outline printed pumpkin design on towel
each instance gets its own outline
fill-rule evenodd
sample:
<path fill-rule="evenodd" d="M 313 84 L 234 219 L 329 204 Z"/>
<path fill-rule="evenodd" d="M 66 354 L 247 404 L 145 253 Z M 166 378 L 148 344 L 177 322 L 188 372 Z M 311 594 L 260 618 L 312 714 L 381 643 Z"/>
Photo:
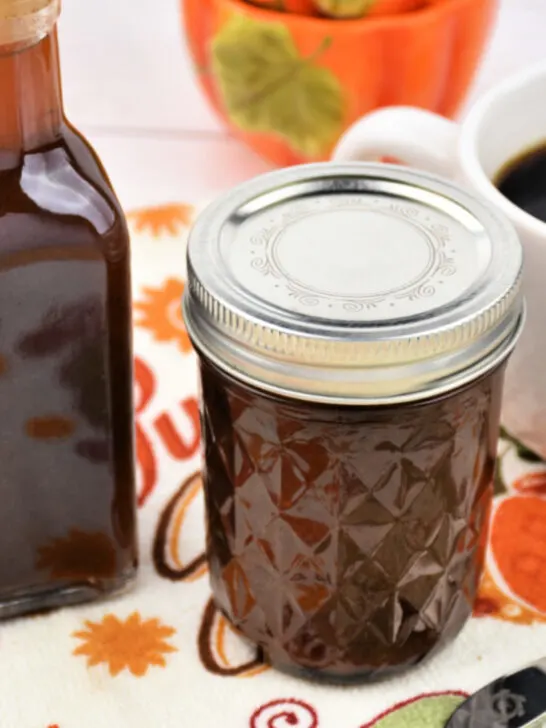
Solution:
<path fill-rule="evenodd" d="M 227 115 L 233 124 L 240 129 L 251 132 L 273 132 L 290 144 L 294 150 L 310 157 L 317 157 L 327 152 L 342 130 L 345 114 L 345 101 L 342 85 L 332 71 L 319 64 L 333 41 L 327 37 L 308 55 L 301 54 L 288 27 L 282 23 L 261 22 L 241 15 L 232 17 L 219 31 L 212 42 L 212 73 L 219 89 Z"/>
<path fill-rule="evenodd" d="M 184 290 L 184 283 L 179 279 L 169 278 L 159 288 L 147 287 L 143 288 L 144 297 L 142 301 L 137 301 L 134 305 L 134 309 L 141 316 L 136 318 L 135 324 L 150 331 L 156 341 L 161 342 L 175 342 L 182 353 L 188 353 L 193 349 L 183 320 L 181 304 Z"/>
<path fill-rule="evenodd" d="M 491 617 L 519 624 L 546 623 L 546 533 L 544 526 L 546 519 L 546 468 L 537 455 L 526 448 L 507 432 L 503 431 L 499 451 L 496 479 L 496 497 L 492 515 L 487 563 L 475 608 L 475 617 Z"/>
<path fill-rule="evenodd" d="M 112 614 L 105 615 L 100 623 L 85 621 L 86 629 L 74 633 L 73 636 L 84 643 L 75 649 L 73 654 L 87 657 L 87 663 L 89 667 L 105 663 L 113 677 L 125 670 L 129 670 L 136 677 L 143 677 L 151 666 L 166 667 L 165 655 L 177 651 L 167 640 L 175 634 L 175 629 L 164 625 L 156 618 L 144 620 L 138 612 L 134 612 L 125 621 Z"/>
<path fill-rule="evenodd" d="M 185 228 L 189 227 L 193 219 L 194 214 L 194 210 L 193 206 L 185 204 L 171 204 L 137 210 L 128 214 L 127 217 L 137 233 L 150 233 L 154 238 L 158 238 L 163 235 L 167 235 L 173 237 L 177 235 Z"/>

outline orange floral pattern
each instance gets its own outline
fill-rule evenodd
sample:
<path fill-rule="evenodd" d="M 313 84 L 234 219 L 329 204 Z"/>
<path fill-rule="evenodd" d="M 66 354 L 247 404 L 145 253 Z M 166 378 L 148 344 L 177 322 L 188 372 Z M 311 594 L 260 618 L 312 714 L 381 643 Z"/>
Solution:
<path fill-rule="evenodd" d="M 166 641 L 176 632 L 173 628 L 162 625 L 158 618 L 154 618 L 143 621 L 139 612 L 134 612 L 124 621 L 112 614 L 108 614 L 98 623 L 86 621 L 86 629 L 73 634 L 84 643 L 75 649 L 74 655 L 86 656 L 88 667 L 104 663 L 108 665 L 110 674 L 114 677 L 127 668 L 134 676 L 143 677 L 151 666 L 166 667 L 165 654 L 175 652 L 176 648 Z"/>
<path fill-rule="evenodd" d="M 135 321 L 137 325 L 149 330 L 157 342 L 176 342 L 183 353 L 189 353 L 192 348 L 183 320 L 181 304 L 185 284 L 180 280 L 169 277 L 164 283 L 162 287 L 158 288 L 147 287 L 143 289 L 145 300 L 134 304 L 135 311 L 140 313 L 141 317 Z"/>
<path fill-rule="evenodd" d="M 194 213 L 194 209 L 191 205 L 183 204 L 169 204 L 160 206 L 138 210 L 131 213 L 127 216 L 129 221 L 133 223 L 136 232 L 149 232 L 153 237 L 158 238 L 162 235 L 176 236 L 184 227 L 188 227 L 192 221 Z"/>

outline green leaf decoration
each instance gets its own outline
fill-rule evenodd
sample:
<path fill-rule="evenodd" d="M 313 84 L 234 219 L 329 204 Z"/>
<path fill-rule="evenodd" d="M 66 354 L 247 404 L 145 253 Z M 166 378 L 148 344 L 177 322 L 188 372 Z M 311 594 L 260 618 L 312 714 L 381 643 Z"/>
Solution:
<path fill-rule="evenodd" d="M 330 70 L 316 66 L 315 63 L 331 44 L 331 39 L 325 39 L 313 55 L 305 59 L 300 55 L 289 30 L 284 24 L 261 22 L 237 15 L 229 21 L 214 38 L 212 45 L 212 69 L 222 95 L 227 113 L 231 121 L 243 130 L 258 132 L 274 132 L 286 140 L 294 150 L 308 157 L 317 157 L 328 151 L 342 130 L 345 109 L 342 88 L 338 79 Z"/>
<path fill-rule="evenodd" d="M 452 715 L 456 709 L 465 699 L 460 696 L 447 694 L 435 696 L 424 697 L 393 711 L 365 728 L 444 728 L 447 721 Z"/>
<path fill-rule="evenodd" d="M 375 0 L 314 0 L 316 6 L 319 11 L 326 15 L 339 18 L 363 17 L 368 12 L 375 3 Z"/>

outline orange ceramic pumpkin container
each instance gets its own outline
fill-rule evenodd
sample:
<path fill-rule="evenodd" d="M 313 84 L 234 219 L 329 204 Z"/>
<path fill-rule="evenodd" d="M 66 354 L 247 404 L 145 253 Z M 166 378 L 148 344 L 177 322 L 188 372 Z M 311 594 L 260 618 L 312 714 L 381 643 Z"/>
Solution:
<path fill-rule="evenodd" d="M 264 157 L 281 166 L 327 159 L 341 134 L 360 117 L 377 107 L 389 105 L 408 105 L 421 107 L 450 117 L 458 110 L 473 77 L 489 33 L 497 0 L 437 0 L 423 9 L 408 13 L 343 21 L 267 10 L 241 0 L 182 0 L 186 32 L 200 82 L 211 103 L 237 136 Z"/>

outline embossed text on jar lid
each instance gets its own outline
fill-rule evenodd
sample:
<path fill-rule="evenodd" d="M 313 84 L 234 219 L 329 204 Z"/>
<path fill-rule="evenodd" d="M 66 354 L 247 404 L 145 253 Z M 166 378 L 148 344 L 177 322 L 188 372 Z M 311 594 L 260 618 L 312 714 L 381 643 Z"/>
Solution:
<path fill-rule="evenodd" d="M 521 290 L 522 250 L 513 227 L 493 209 L 452 184 L 431 176 L 390 165 L 350 164 L 315 164 L 275 172 L 248 182 L 223 196 L 200 216 L 191 234 L 188 253 L 188 285 L 184 303 L 186 323 L 196 346 L 217 365 L 255 386 L 282 394 L 319 401 L 379 404 L 418 399 L 448 391 L 489 371 L 507 356 L 515 344 L 524 317 Z"/>

